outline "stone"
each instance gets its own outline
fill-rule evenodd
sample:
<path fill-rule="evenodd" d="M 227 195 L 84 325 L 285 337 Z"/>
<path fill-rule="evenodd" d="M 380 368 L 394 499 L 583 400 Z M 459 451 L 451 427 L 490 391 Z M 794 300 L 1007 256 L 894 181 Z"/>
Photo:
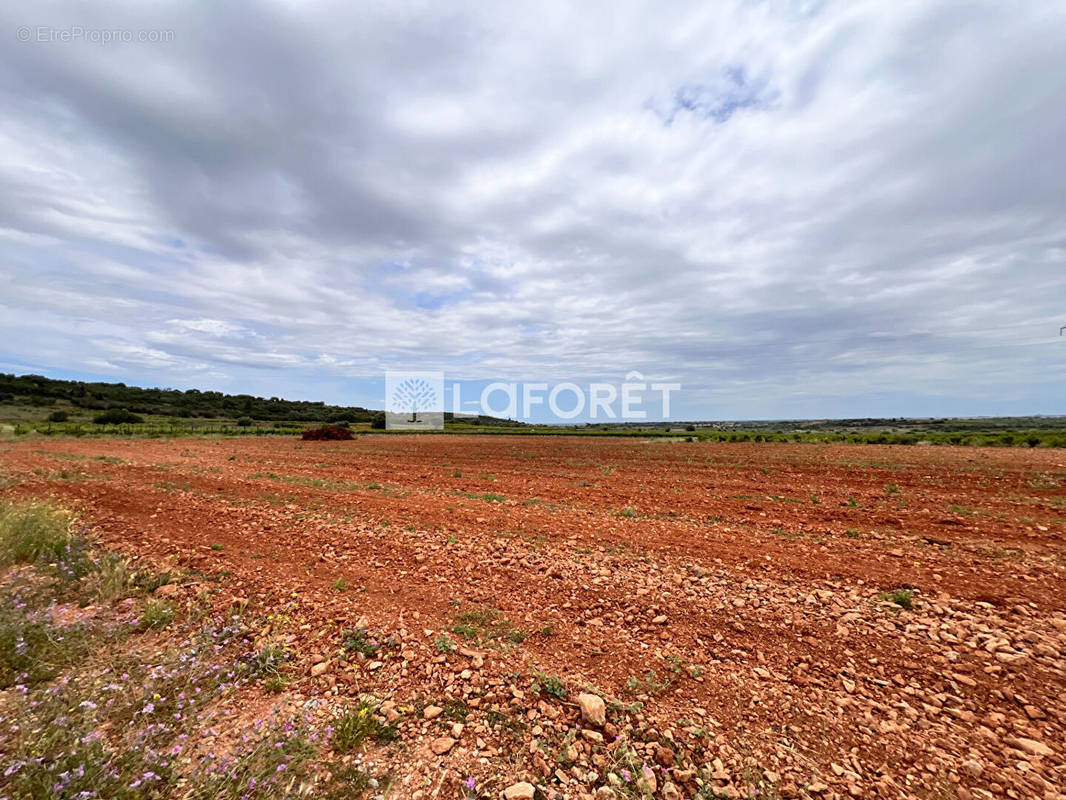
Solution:
<path fill-rule="evenodd" d="M 662 792 L 662 796 L 663 800 L 683 800 L 683 796 L 678 788 L 674 783 L 668 781 L 663 785 Z"/>
<path fill-rule="evenodd" d="M 312 666 L 310 673 L 312 677 L 317 677 L 322 675 L 328 671 L 330 667 L 329 662 L 323 661 Z"/>
<path fill-rule="evenodd" d="M 583 693 L 578 695 L 577 700 L 583 720 L 588 724 L 598 727 L 603 727 L 606 723 L 606 707 L 603 699 L 594 694 L 588 693 Z"/>
<path fill-rule="evenodd" d="M 979 778 L 983 773 L 984 769 L 982 764 L 978 761 L 974 759 L 970 759 L 963 762 L 962 765 L 963 770 L 970 776 L 974 778 Z"/>
<path fill-rule="evenodd" d="M 1032 756 L 1050 756 L 1054 752 L 1044 743 L 1036 740 L 1020 737 L 1006 739 L 1006 743 Z"/>
<path fill-rule="evenodd" d="M 456 740 L 447 736 L 443 736 L 433 740 L 430 746 L 433 753 L 437 755 L 442 755 L 448 752 L 455 745 Z"/>
<path fill-rule="evenodd" d="M 533 800 L 535 793 L 535 788 L 532 784 L 523 781 L 511 785 L 502 791 L 504 800 Z"/>
<path fill-rule="evenodd" d="M 655 753 L 655 761 L 661 766 L 665 768 L 673 767 L 675 758 L 673 750 L 663 747 L 658 747 Z"/>
<path fill-rule="evenodd" d="M 443 708 L 435 705 L 430 705 L 425 707 L 423 714 L 423 718 L 429 720 L 435 719 L 438 716 L 443 712 Z"/>

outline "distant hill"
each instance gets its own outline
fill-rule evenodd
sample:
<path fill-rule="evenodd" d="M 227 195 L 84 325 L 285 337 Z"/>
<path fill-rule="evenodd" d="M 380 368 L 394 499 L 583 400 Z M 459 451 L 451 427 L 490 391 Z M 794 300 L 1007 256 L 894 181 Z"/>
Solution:
<path fill-rule="evenodd" d="M 144 388 L 115 383 L 58 380 L 32 374 L 18 376 L 0 373 L 0 405 L 62 408 L 67 406 L 93 412 L 121 409 L 144 415 L 159 415 L 182 418 L 248 418 L 261 421 L 312 422 L 372 422 L 383 415 L 382 411 L 356 406 L 338 406 L 319 402 L 287 400 L 275 397 L 265 398 L 244 394 L 233 395 L 211 391 Z M 492 426 L 497 425 L 517 426 L 523 423 L 483 416 L 464 420 L 465 424 Z M 453 415 L 446 413 L 444 418 L 450 422 Z"/>

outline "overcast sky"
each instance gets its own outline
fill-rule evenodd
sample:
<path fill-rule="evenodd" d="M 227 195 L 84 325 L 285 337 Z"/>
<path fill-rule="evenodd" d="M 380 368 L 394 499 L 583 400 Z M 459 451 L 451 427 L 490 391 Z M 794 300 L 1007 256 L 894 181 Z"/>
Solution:
<path fill-rule="evenodd" d="M 674 399 L 674 418 L 723 418 L 1066 413 L 1066 217 L 1066 4 L 1059 2 L 802 2 L 590 3 L 85 3 L 3 3 L 0 12 L 0 321 L 0 371 L 271 395 L 382 407 L 384 369 L 444 369 L 449 378 L 534 381 L 620 380 L 630 370 L 684 386 Z M 101 42 L 100 28 L 134 40 Z"/>

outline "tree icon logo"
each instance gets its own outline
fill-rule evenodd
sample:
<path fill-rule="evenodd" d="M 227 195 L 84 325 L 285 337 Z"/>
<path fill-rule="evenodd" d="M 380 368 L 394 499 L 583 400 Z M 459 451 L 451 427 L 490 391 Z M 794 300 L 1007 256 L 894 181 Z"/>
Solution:
<path fill-rule="evenodd" d="M 436 393 L 429 382 L 421 378 L 408 378 L 400 383 L 394 390 L 392 400 L 392 409 L 396 411 L 409 409 L 411 415 L 408 423 L 419 423 L 418 412 L 430 409 L 437 404 Z"/>
<path fill-rule="evenodd" d="M 387 429 L 410 430 L 443 429 L 443 372 L 391 372 L 386 372 L 386 387 L 385 412 Z"/>

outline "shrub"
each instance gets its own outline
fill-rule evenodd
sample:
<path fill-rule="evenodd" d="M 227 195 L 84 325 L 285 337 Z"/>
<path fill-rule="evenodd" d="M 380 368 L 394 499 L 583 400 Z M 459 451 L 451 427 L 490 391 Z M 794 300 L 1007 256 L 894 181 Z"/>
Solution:
<path fill-rule="evenodd" d="M 89 543 L 83 535 L 71 532 L 68 521 L 61 512 L 47 506 L 31 504 L 0 504 L 0 566 L 21 563 L 29 564 L 36 563 L 46 566 L 63 582 L 75 581 L 84 577 L 95 569 L 95 564 L 89 554 Z"/>
<path fill-rule="evenodd" d="M 237 419 L 235 424 L 239 427 L 249 427 L 253 425 L 253 420 L 249 417 L 241 417 Z"/>
<path fill-rule="evenodd" d="M 68 416 L 67 412 L 63 411 L 55 411 L 48 415 L 47 422 L 54 422 L 59 423 L 68 421 Z"/>
<path fill-rule="evenodd" d="M 18 563 L 55 562 L 63 560 L 71 545 L 71 536 L 68 523 L 59 512 L 45 506 L 30 505 L 6 505 L 0 508 L 0 565 L 9 565 Z"/>
<path fill-rule="evenodd" d="M 382 724 L 375 714 L 375 708 L 371 700 L 363 697 L 355 709 L 344 712 L 334 723 L 332 746 L 335 751 L 342 753 L 360 749 L 367 738 L 384 741 L 390 741 L 396 737 L 397 732 L 395 726 Z"/>
<path fill-rule="evenodd" d="M 92 421 L 96 424 L 136 424 L 144 421 L 141 417 L 125 409 L 111 409 L 94 417 Z"/>
<path fill-rule="evenodd" d="M 320 441 L 331 440 L 341 441 L 354 439 L 352 435 L 348 429 L 335 425 L 325 425 L 318 428 L 310 429 L 304 431 L 300 437 L 304 440 Z"/>

